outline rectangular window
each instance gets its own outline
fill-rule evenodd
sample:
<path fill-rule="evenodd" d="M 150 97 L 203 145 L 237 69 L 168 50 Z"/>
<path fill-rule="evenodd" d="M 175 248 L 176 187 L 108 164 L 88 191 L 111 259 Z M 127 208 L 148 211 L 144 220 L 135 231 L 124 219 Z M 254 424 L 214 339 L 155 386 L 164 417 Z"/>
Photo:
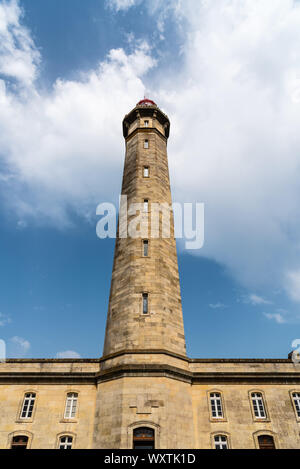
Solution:
<path fill-rule="evenodd" d="M 252 401 L 254 413 L 255 417 L 261 419 L 266 419 L 266 413 L 264 405 L 263 397 L 261 393 L 252 393 L 251 398 L 252 396 Z"/>
<path fill-rule="evenodd" d="M 144 257 L 148 257 L 149 251 L 149 244 L 148 240 L 144 240 L 143 243 L 143 255 Z"/>
<path fill-rule="evenodd" d="M 148 199 L 144 199 L 144 212 L 147 213 L 148 213 L 149 209 L 149 201 Z"/>
<path fill-rule="evenodd" d="M 224 449 L 228 449 L 228 441 L 226 436 L 221 435 L 217 435 L 214 437 L 215 445 L 215 449 L 219 449 L 223 450 Z"/>
<path fill-rule="evenodd" d="M 219 393 L 212 393 L 210 394 L 210 398 L 211 408 L 212 418 L 223 418 L 223 414 L 222 403 L 221 394 Z"/>
<path fill-rule="evenodd" d="M 144 140 L 144 149 L 148 149 L 149 147 L 149 142 L 146 138 L 146 140 Z"/>
<path fill-rule="evenodd" d="M 76 414 L 77 407 L 78 395 L 77 393 L 68 393 L 66 401 L 65 411 L 64 418 L 67 419 L 71 419 L 75 418 Z"/>
<path fill-rule="evenodd" d="M 298 417 L 300 418 L 300 393 L 293 393 L 293 398 L 296 411 Z"/>
<path fill-rule="evenodd" d="M 143 177 L 145 178 L 149 178 L 149 168 L 148 166 L 144 166 L 143 171 Z"/>
<path fill-rule="evenodd" d="M 72 449 L 73 438 L 70 436 L 62 436 L 61 438 L 60 436 L 59 449 Z"/>
<path fill-rule="evenodd" d="M 29 438 L 27 436 L 21 435 L 19 436 L 14 436 L 12 440 L 11 449 L 24 450 L 28 449 L 27 448 Z"/>
<path fill-rule="evenodd" d="M 144 293 L 143 296 L 143 314 L 148 314 L 148 293 Z"/>
<path fill-rule="evenodd" d="M 144 126 L 147 127 L 149 127 L 149 121 L 147 120 L 144 121 Z"/>
<path fill-rule="evenodd" d="M 20 417 L 23 419 L 27 419 L 32 418 L 34 405 L 35 401 L 36 395 L 35 393 L 26 393 L 24 399 Z"/>
<path fill-rule="evenodd" d="M 274 439 L 271 435 L 259 435 L 258 438 L 259 449 L 266 450 L 275 450 L 276 448 L 275 444 Z"/>

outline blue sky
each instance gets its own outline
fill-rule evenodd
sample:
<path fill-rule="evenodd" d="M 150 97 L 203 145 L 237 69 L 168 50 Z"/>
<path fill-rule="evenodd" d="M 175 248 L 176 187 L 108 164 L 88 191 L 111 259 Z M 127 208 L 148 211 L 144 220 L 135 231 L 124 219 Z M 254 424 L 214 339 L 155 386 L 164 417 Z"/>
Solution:
<path fill-rule="evenodd" d="M 199 251 L 187 251 L 178 243 L 179 264 L 188 356 L 210 358 L 287 357 L 292 341 L 300 337 L 300 184 L 300 134 L 300 10 L 297 0 L 225 0 L 201 2 L 197 0 L 172 0 L 147 2 L 140 0 L 82 0 L 0 1 L 0 337 L 6 341 L 8 355 L 18 357 L 99 357 L 102 351 L 114 248 L 114 240 L 99 240 L 96 235 L 96 206 L 102 202 L 117 202 L 121 184 L 124 150 L 121 123 L 123 117 L 145 94 L 155 100 L 170 118 L 169 160 L 173 199 L 178 202 L 205 202 L 205 246 Z"/>

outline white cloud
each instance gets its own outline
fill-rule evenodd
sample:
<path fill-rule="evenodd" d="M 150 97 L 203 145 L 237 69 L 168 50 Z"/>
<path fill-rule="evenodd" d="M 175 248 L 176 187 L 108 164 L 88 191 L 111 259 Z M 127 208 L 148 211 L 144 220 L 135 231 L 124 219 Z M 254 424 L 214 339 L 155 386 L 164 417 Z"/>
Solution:
<path fill-rule="evenodd" d="M 31 346 L 30 342 L 27 340 L 23 338 L 18 336 L 15 336 L 10 339 L 10 355 L 14 357 L 15 358 L 21 358 L 25 356 L 29 350 Z"/>
<path fill-rule="evenodd" d="M 297 271 L 291 271 L 287 273 L 286 278 L 286 288 L 287 292 L 291 299 L 297 302 L 300 302 L 300 270 L 295 270 Z"/>
<path fill-rule="evenodd" d="M 142 1 L 140 0 L 106 0 L 107 5 L 113 9 L 114 9 L 117 11 L 123 10 L 127 10 L 133 6 L 134 6 L 140 3 Z"/>
<path fill-rule="evenodd" d="M 217 302 L 219 303 L 213 304 L 209 304 L 209 307 L 213 309 L 222 309 L 226 307 L 223 303 Z"/>
<path fill-rule="evenodd" d="M 0 314 L 0 327 L 2 327 L 10 323 L 11 323 L 11 318 L 6 315 L 5 315 L 1 313 Z"/>
<path fill-rule="evenodd" d="M 24 220 L 18 220 L 17 225 L 17 226 L 19 229 L 23 229 L 27 227 L 27 222 Z"/>
<path fill-rule="evenodd" d="M 24 85 L 31 85 L 37 76 L 38 66 L 40 59 L 40 55 L 38 51 L 35 47 L 29 32 L 25 27 L 20 24 L 20 19 L 22 16 L 22 11 L 17 0 L 4 1 L 0 5 L 0 74 L 16 79 Z"/>
<path fill-rule="evenodd" d="M 283 308 L 279 308 L 276 310 L 278 313 L 287 314 L 288 312 L 289 311 Z"/>
<path fill-rule="evenodd" d="M 21 23 L 16 2 L 6 4 L 6 14 L 1 16 L 1 31 L 7 31 L 9 14 L 16 15 L 13 21 L 18 27 L 2 37 L 10 44 L 10 33 L 24 38 L 24 46 L 16 42 L 8 54 L 1 45 L 0 56 L 11 57 L 12 63 L 22 57 L 26 73 L 9 72 L 27 85 L 26 95 L 13 93 L 4 81 L 0 82 L 0 147 L 7 169 L 0 176 L 9 203 L 19 220 L 46 219 L 60 226 L 68 223 L 67 207 L 75 208 L 80 214 L 94 213 L 96 205 L 104 199 L 117 198 L 120 185 L 124 149 L 121 128 L 122 118 L 147 91 L 170 116 L 172 126 L 169 148 L 170 172 L 174 198 L 183 201 L 199 200 L 206 203 L 205 248 L 198 253 L 223 264 L 240 283 L 250 289 L 262 288 L 279 289 L 285 286 L 291 299 L 299 301 L 297 276 L 289 273 L 299 271 L 300 205 L 299 173 L 300 135 L 300 8 L 298 2 L 290 0 L 225 0 L 201 2 L 197 0 L 169 1 L 163 2 L 154 1 L 146 6 L 161 31 L 172 14 L 182 40 L 179 67 L 154 68 L 156 63 L 147 44 L 140 42 L 130 54 L 120 49 L 112 50 L 104 61 L 80 79 L 71 81 L 57 81 L 51 92 L 39 92 L 33 81 L 38 73 L 38 52 Z M 132 2 L 115 2 L 115 9 L 128 8 Z M 146 74 L 151 70 L 149 81 Z"/>
<path fill-rule="evenodd" d="M 75 351 L 67 350 L 69 351 L 65 351 L 59 352 L 57 353 L 56 358 L 63 359 L 68 359 L 68 358 L 72 359 L 81 358 L 79 354 Z"/>
<path fill-rule="evenodd" d="M 275 322 L 279 324 L 283 324 L 287 322 L 285 318 L 281 315 L 283 314 L 276 313 L 272 314 L 271 313 L 267 313 L 263 312 L 264 316 L 270 320 L 274 320 Z"/>
<path fill-rule="evenodd" d="M 246 302 L 250 302 L 253 305 L 261 305 L 263 304 L 268 305 L 272 304 L 272 302 L 263 298 L 264 297 L 259 296 L 255 294 L 250 294 L 245 300 Z"/>
<path fill-rule="evenodd" d="M 26 95 L 13 93 L 5 86 L 5 82 L 0 80 L 0 145 L 6 171 L 1 174 L 3 192 L 7 201 L 23 224 L 29 219 L 33 218 L 43 223 L 45 219 L 60 226 L 68 224 L 67 210 L 71 207 L 84 216 L 89 212 L 94 214 L 96 207 L 101 200 L 107 200 L 108 194 L 118 199 L 123 154 L 122 123 L 123 116 L 144 94 L 145 86 L 140 78 L 157 63 L 151 56 L 149 46 L 144 41 L 136 41 L 136 48 L 128 55 L 121 49 L 114 49 L 110 51 L 105 61 L 76 81 L 68 81 L 58 80 L 50 92 L 39 93 L 34 84 L 26 90 Z M 111 182 L 113 172 L 118 175 L 115 179 L 115 187 Z"/>
<path fill-rule="evenodd" d="M 300 88 L 300 4 L 289 0 L 226 0 L 201 2 L 188 0 L 179 4 L 175 2 L 177 18 L 185 17 L 188 34 L 182 49 L 183 64 L 177 75 L 165 80 L 165 90 L 157 90 L 157 100 L 169 113 L 172 123 L 172 131 L 169 146 L 173 190 L 181 199 L 204 201 L 206 205 L 205 233 L 206 243 L 200 254 L 211 258 L 224 265 L 240 283 L 248 288 L 264 287 L 272 289 L 281 287 L 287 266 L 294 264 L 299 257 L 300 217 L 299 163 L 300 145 L 299 123 L 300 119 L 300 103 L 297 98 Z"/>

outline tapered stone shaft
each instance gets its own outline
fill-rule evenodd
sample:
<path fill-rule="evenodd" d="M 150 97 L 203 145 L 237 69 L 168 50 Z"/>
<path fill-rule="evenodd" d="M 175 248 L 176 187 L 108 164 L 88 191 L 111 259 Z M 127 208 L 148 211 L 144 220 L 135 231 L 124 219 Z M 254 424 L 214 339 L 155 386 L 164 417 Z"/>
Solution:
<path fill-rule="evenodd" d="M 122 197 L 127 196 L 128 219 L 119 216 L 119 224 L 116 242 L 104 350 L 104 355 L 127 350 L 166 350 L 182 355 L 186 354 L 176 247 L 168 165 L 167 150 L 167 140 L 169 135 L 170 123 L 168 118 L 152 101 L 144 99 L 123 120 L 123 131 L 126 144 L 126 152 L 122 188 Z M 133 203 L 141 204 L 141 211 L 131 212 Z M 145 229 L 143 233 L 133 233 L 133 227 Z M 164 208 L 157 219 L 158 204 Z M 136 222 L 139 215 L 142 221 L 140 225 Z M 126 216 L 124 203 L 121 212 Z"/>

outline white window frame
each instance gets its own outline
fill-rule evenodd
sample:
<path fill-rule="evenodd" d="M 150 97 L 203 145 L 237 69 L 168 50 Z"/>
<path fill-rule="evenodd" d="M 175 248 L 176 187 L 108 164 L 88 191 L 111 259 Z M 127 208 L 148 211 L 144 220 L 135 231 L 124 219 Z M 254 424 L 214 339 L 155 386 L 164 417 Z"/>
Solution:
<path fill-rule="evenodd" d="M 63 435 L 59 437 L 59 449 L 72 449 L 73 443 L 73 437 L 70 435 Z M 64 439 L 66 441 L 61 441 Z"/>
<path fill-rule="evenodd" d="M 223 419 L 224 417 L 223 406 L 221 393 L 215 392 L 211 392 L 209 398 L 210 396 L 211 416 L 214 419 Z"/>
<path fill-rule="evenodd" d="M 149 257 L 149 240 L 143 240 L 143 257 Z"/>
<path fill-rule="evenodd" d="M 144 208 L 143 206 L 144 213 L 148 213 L 149 211 L 149 201 L 148 199 L 144 199 Z"/>
<path fill-rule="evenodd" d="M 143 177 L 145 178 L 149 178 L 150 170 L 149 166 L 144 166 L 143 169 Z"/>
<path fill-rule="evenodd" d="M 252 406 L 255 419 L 262 419 L 266 420 L 267 418 L 267 414 L 264 401 L 263 394 L 259 392 L 252 392 L 251 395 Z"/>
<path fill-rule="evenodd" d="M 64 419 L 73 419 L 76 417 L 78 402 L 78 393 L 74 392 L 70 392 L 67 394 L 65 406 Z"/>
<path fill-rule="evenodd" d="M 144 141 L 144 149 L 149 149 L 149 141 L 150 140 L 146 139 Z"/>
<path fill-rule="evenodd" d="M 292 395 L 292 397 L 296 413 L 297 417 L 300 418 L 300 392 L 293 392 Z"/>
<path fill-rule="evenodd" d="M 32 419 L 33 415 L 34 407 L 36 398 L 36 394 L 32 392 L 27 392 L 29 393 L 25 393 L 21 410 L 20 415 L 20 419 Z"/>
<path fill-rule="evenodd" d="M 228 438 L 226 435 L 218 434 L 219 435 L 214 435 L 214 443 L 215 449 L 221 449 L 219 450 L 229 449 Z"/>

